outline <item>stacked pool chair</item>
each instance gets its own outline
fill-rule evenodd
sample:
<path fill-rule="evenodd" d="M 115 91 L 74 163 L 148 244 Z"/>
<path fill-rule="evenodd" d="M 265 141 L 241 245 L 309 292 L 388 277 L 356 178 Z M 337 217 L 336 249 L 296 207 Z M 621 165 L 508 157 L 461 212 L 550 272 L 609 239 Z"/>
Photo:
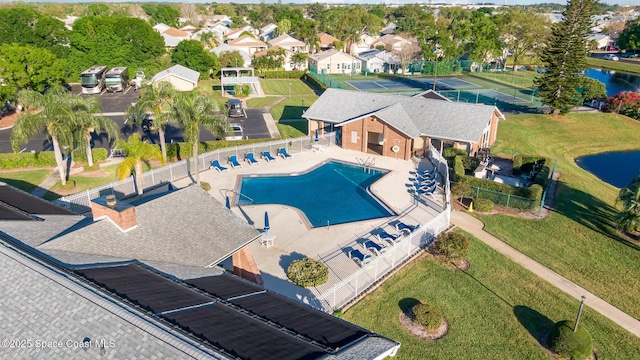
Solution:
<path fill-rule="evenodd" d="M 428 171 L 416 172 L 416 178 L 413 184 L 415 189 L 416 194 L 423 195 L 430 195 L 434 193 L 437 187 L 437 180 L 436 182 L 437 173 L 434 168 Z"/>

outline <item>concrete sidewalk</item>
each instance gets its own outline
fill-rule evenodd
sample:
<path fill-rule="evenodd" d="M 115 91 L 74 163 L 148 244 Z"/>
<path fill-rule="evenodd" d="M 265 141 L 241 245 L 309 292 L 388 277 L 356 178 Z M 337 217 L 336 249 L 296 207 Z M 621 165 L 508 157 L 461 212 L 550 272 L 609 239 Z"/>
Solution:
<path fill-rule="evenodd" d="M 458 227 L 471 234 L 500 253 L 519 264 L 563 291 L 577 299 L 580 300 L 581 296 L 585 296 L 585 304 L 616 323 L 636 336 L 640 337 L 640 321 L 630 316 L 591 293 L 555 272 L 537 262 L 483 230 L 484 225 L 481 221 L 470 215 L 464 212 L 458 211 L 453 211 L 451 215 L 451 222 Z"/>

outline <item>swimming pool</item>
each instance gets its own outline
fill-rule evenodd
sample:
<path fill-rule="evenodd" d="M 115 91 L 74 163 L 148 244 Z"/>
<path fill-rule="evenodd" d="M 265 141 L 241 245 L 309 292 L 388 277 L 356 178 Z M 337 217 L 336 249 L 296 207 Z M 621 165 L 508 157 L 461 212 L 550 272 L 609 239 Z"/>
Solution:
<path fill-rule="evenodd" d="M 270 176 L 244 176 L 241 180 L 238 190 L 243 196 L 237 196 L 237 205 L 272 204 L 280 204 L 294 207 L 303 212 L 312 227 L 318 227 L 392 216 L 396 215 L 369 192 L 369 187 L 384 176 L 388 171 L 373 169 L 364 170 L 359 166 L 333 160 L 322 164 L 305 173 Z"/>

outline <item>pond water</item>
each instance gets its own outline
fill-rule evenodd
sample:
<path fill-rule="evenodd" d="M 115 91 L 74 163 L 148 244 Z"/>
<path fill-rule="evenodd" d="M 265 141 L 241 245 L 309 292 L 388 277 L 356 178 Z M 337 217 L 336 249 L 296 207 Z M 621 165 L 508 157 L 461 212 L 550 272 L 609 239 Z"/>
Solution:
<path fill-rule="evenodd" d="M 640 76 L 628 73 L 617 71 L 591 68 L 586 71 L 586 76 L 600 81 L 604 83 L 606 87 L 607 96 L 612 96 L 624 91 L 635 91 L 640 89 Z"/>
<path fill-rule="evenodd" d="M 576 158 L 575 161 L 580 167 L 590 172 L 600 179 L 616 187 L 621 188 L 628 186 L 633 179 L 637 176 L 640 169 L 640 151 L 625 151 L 623 152 L 611 152 L 592 155 Z"/>

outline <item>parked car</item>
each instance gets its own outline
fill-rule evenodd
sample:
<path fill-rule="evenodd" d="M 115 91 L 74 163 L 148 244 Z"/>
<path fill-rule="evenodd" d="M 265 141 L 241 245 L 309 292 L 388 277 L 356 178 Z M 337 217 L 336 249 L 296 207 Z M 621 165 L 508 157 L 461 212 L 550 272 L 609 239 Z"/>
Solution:
<path fill-rule="evenodd" d="M 237 99 L 229 99 L 227 103 L 227 109 L 229 118 L 230 117 L 243 117 L 245 116 L 241 100 Z"/>
<path fill-rule="evenodd" d="M 141 125 L 143 131 L 147 132 L 155 130 L 153 128 L 153 115 L 151 114 L 146 114 L 144 117 L 144 118 Z"/>
<path fill-rule="evenodd" d="M 636 58 L 640 57 L 640 54 L 633 52 L 626 52 L 620 55 L 622 56 L 619 57 L 626 58 Z"/>
<path fill-rule="evenodd" d="M 606 54 L 604 57 L 605 60 L 617 61 L 619 60 L 618 56 L 617 56 L 614 54 Z"/>

